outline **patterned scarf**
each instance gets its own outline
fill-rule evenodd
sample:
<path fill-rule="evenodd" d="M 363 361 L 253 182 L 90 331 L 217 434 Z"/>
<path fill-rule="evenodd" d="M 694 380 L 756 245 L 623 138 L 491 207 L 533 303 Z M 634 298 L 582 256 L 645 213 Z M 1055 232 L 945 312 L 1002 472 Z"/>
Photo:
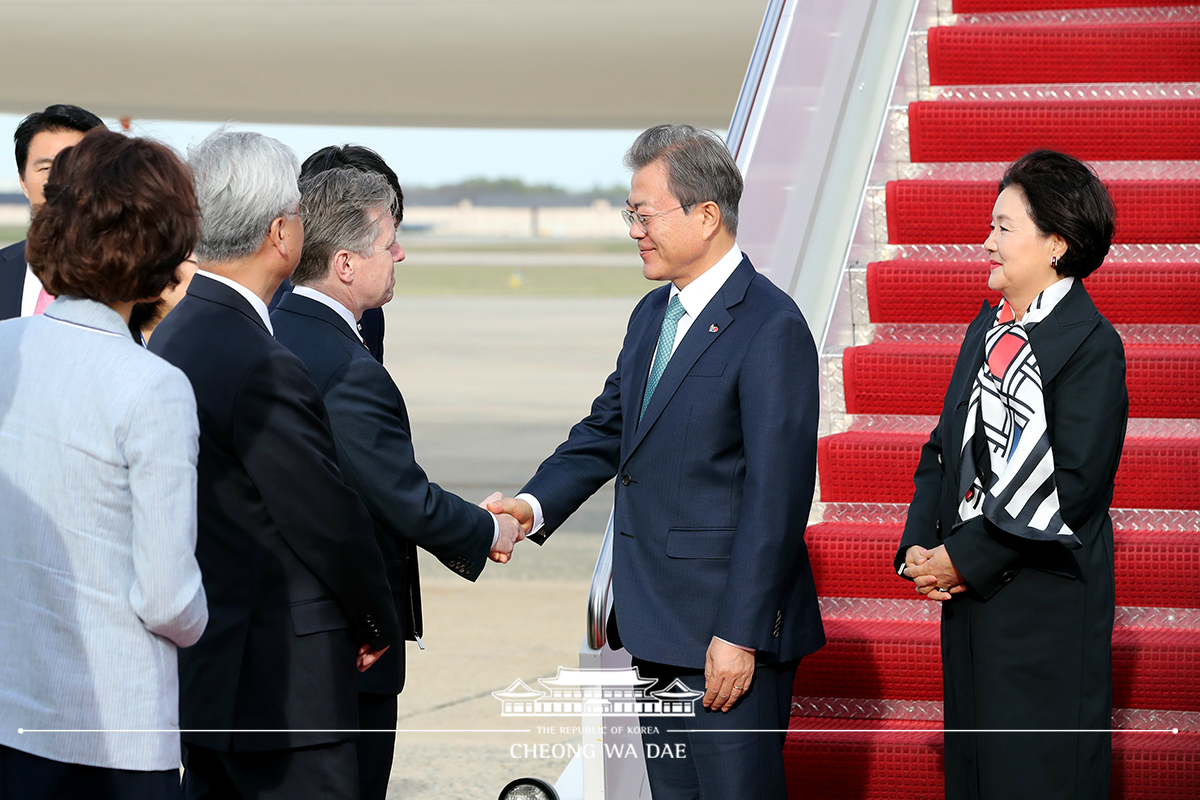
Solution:
<path fill-rule="evenodd" d="M 1065 278 L 1050 286 L 1039 295 L 1019 322 L 1007 301 L 1001 302 L 994 324 L 986 334 L 985 357 L 971 392 L 961 455 L 960 487 L 968 487 L 961 494 L 958 516 L 963 522 L 982 515 L 1002 530 L 1025 539 L 1060 542 L 1072 550 L 1083 546 L 1061 516 L 1054 474 L 1054 457 L 1048 435 L 1040 369 L 1028 339 L 1028 331 L 1044 320 L 1074 284 L 1074 278 Z"/>

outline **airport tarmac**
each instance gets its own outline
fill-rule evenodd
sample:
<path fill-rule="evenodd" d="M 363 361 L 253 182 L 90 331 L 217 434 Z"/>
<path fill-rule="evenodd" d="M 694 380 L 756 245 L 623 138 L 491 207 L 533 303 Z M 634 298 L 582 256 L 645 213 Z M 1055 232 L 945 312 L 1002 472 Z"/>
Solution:
<path fill-rule="evenodd" d="M 640 265 L 639 256 L 629 248 L 629 252 L 613 253 L 609 252 L 589 253 L 529 252 L 523 251 L 509 252 L 481 251 L 477 252 L 448 250 L 421 253 L 420 260 L 424 265 L 479 266 L 516 268 L 543 267 L 607 267 L 628 269 Z"/>
<path fill-rule="evenodd" d="M 554 756 L 553 745 L 580 741 L 577 735 L 557 733 L 558 728 L 577 726 L 579 720 L 502 717 L 500 701 L 491 695 L 519 679 L 536 688 L 538 679 L 555 677 L 559 666 L 576 667 L 585 629 L 588 588 L 611 505 L 611 485 L 603 489 L 543 546 L 520 543 L 509 565 L 490 564 L 474 585 L 455 576 L 422 551 L 421 574 L 425 625 L 424 652 L 409 642 L 406 688 L 399 698 L 398 736 L 389 800 L 493 800 L 510 779 L 531 775 L 554 783 L 570 758 Z M 411 419 L 416 457 L 432 480 L 470 500 L 479 501 L 495 490 L 514 494 L 588 410 L 614 365 L 629 314 L 639 298 L 596 299 L 580 298 L 399 297 L 386 306 L 385 363 L 403 393 Z M 556 733 L 538 732 L 550 724 Z"/>

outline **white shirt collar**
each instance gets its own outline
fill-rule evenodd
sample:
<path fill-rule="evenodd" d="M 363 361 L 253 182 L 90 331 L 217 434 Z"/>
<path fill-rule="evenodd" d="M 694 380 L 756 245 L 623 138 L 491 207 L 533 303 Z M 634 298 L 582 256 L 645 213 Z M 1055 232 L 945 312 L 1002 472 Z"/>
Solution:
<path fill-rule="evenodd" d="M 26 273 L 22 291 L 21 308 L 20 316 L 31 316 L 36 308 L 36 304 L 42 289 L 42 285 L 30 266 L 26 262 Z"/>
<path fill-rule="evenodd" d="M 273 336 L 273 327 L 270 321 L 267 305 L 256 295 L 243 285 L 227 277 L 200 269 L 196 273 L 233 288 L 248 301 L 261 318 L 268 332 Z"/>
<path fill-rule="evenodd" d="M 672 285 L 670 297 L 678 295 L 687 315 L 694 318 L 698 315 L 721 288 L 733 272 L 740 264 L 743 258 L 742 252 L 735 242 L 731 250 L 722 257 L 718 262 L 692 281 L 682 291 Z"/>
<path fill-rule="evenodd" d="M 291 290 L 296 294 L 324 304 L 340 316 L 359 339 L 361 343 L 363 339 L 358 329 L 358 324 L 350 310 L 338 301 L 316 289 L 306 286 L 297 285 Z"/>

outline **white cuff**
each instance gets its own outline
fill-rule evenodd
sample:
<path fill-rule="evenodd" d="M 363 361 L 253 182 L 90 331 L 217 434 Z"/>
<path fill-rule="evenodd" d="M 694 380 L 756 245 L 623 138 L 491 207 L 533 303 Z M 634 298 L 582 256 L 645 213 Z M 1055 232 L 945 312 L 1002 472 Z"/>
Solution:
<path fill-rule="evenodd" d="M 544 524 L 543 514 L 541 505 L 537 498 L 530 494 L 526 493 L 517 494 L 515 499 L 523 500 L 529 504 L 533 512 L 533 526 L 530 533 L 536 533 L 541 530 Z"/>
<path fill-rule="evenodd" d="M 747 652 L 753 653 L 756 652 L 755 648 L 743 646 L 723 639 L 720 637 L 713 636 L 717 640 Z"/>

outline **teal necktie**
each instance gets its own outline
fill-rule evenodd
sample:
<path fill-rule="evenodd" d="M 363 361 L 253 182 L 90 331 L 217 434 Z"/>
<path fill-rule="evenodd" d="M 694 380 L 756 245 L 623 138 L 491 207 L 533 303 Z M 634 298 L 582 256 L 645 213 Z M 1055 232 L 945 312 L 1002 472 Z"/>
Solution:
<path fill-rule="evenodd" d="M 677 293 L 670 300 L 662 325 L 652 369 L 650 373 L 639 415 L 639 424 L 650 401 L 652 395 L 671 357 L 679 320 L 686 313 Z"/>

